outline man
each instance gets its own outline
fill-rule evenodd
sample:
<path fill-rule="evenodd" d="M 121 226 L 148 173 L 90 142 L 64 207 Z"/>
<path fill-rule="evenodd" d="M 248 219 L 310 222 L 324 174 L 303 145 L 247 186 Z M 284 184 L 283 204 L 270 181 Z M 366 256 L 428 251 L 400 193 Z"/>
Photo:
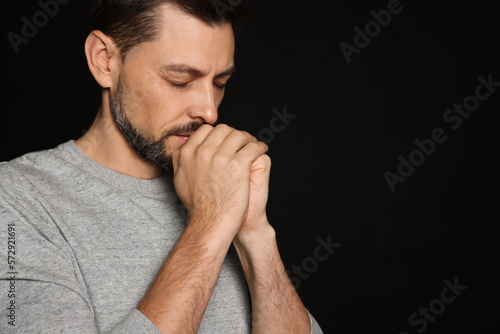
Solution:
<path fill-rule="evenodd" d="M 2 238 L 2 250 L 11 250 L 8 265 L 1 265 L 2 308 L 7 307 L 7 318 L 2 317 L 2 332 L 49 333 L 321 333 L 319 326 L 302 304 L 286 273 L 277 248 L 275 234 L 266 216 L 270 163 L 266 145 L 248 134 L 225 125 L 214 125 L 227 82 L 234 71 L 234 31 L 245 10 L 236 1 L 94 0 L 91 6 L 92 31 L 84 44 L 90 72 L 102 88 L 102 103 L 93 125 L 82 138 L 59 145 L 56 149 L 28 154 L 0 166 L 0 214 L 2 230 L 9 231 L 9 239 Z"/>

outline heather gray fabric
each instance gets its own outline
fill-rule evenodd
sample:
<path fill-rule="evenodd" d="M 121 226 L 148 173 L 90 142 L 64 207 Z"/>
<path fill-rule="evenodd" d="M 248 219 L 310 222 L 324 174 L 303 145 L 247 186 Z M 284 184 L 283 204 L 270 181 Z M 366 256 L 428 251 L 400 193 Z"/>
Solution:
<path fill-rule="evenodd" d="M 141 180 L 115 172 L 91 160 L 71 140 L 53 149 L 28 154 L 6 163 L 0 163 L 0 248 L 3 256 L 0 265 L 0 333 L 161 333 L 158 329 L 136 308 L 174 244 L 184 231 L 186 220 L 185 210 L 175 193 L 171 176 L 167 173 L 155 180 Z M 235 251 L 231 248 L 224 263 L 199 329 L 199 333 L 251 333 L 250 301 L 245 279 Z M 10 240 L 15 242 L 15 262 L 12 267 L 7 266 L 8 225 L 13 226 L 15 235 Z M 311 315 L 312 333 L 323 333 Z M 9 324 L 13 311 L 15 327 Z"/>

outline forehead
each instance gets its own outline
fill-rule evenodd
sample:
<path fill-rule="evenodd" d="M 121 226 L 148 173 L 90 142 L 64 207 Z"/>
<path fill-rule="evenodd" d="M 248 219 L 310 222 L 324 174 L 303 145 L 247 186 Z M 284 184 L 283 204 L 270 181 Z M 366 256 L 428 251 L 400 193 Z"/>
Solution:
<path fill-rule="evenodd" d="M 184 63 L 210 72 L 219 70 L 233 64 L 234 51 L 235 45 L 233 31 L 230 22 L 221 26 L 211 26 L 197 18 L 185 12 L 174 5 L 168 3 L 160 6 L 157 10 L 159 14 L 159 33 L 157 37 L 154 41 L 140 44 L 136 49 L 135 54 L 151 62 L 168 63 Z"/>

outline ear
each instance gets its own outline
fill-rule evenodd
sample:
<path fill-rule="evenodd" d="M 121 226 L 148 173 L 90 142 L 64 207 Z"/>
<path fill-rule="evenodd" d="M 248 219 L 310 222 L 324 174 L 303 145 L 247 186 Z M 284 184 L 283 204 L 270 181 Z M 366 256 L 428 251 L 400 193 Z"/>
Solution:
<path fill-rule="evenodd" d="M 113 83 L 113 78 L 118 75 L 119 67 L 121 62 L 118 50 L 116 46 L 111 39 L 99 30 L 94 30 L 88 35 L 85 45 L 85 52 L 89 68 L 93 76 L 102 88 L 110 88 Z"/>

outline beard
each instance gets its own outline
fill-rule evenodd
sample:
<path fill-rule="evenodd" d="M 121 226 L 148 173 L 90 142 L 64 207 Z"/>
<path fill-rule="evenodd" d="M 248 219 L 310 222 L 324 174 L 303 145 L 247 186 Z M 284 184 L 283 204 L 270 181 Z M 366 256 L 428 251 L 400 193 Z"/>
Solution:
<path fill-rule="evenodd" d="M 172 160 L 172 152 L 167 149 L 165 145 L 165 141 L 169 136 L 190 134 L 197 130 L 204 123 L 194 122 L 175 126 L 163 132 L 158 140 L 152 140 L 141 130 L 132 124 L 125 111 L 126 109 L 123 101 L 124 91 L 124 81 L 120 73 L 115 94 L 110 97 L 110 109 L 114 121 L 126 140 L 129 146 L 137 153 L 139 157 L 148 162 L 150 162 L 169 171 L 173 171 Z"/>

